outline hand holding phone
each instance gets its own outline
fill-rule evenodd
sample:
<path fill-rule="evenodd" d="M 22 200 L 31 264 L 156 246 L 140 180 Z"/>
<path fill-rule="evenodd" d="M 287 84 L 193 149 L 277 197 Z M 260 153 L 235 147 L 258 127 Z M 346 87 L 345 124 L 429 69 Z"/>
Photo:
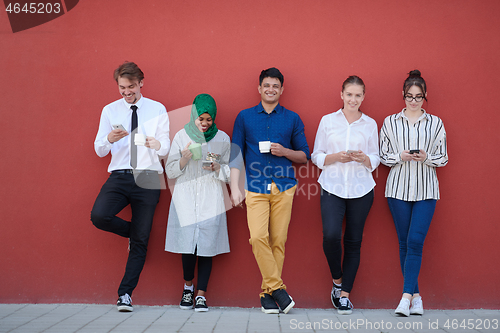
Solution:
<path fill-rule="evenodd" d="M 108 141 L 111 143 L 117 142 L 118 141 L 124 137 L 128 135 L 128 133 L 123 126 L 124 125 L 118 124 L 114 124 L 113 126 L 112 124 L 113 130 L 108 135 Z M 122 132 L 117 132 L 120 131 Z"/>

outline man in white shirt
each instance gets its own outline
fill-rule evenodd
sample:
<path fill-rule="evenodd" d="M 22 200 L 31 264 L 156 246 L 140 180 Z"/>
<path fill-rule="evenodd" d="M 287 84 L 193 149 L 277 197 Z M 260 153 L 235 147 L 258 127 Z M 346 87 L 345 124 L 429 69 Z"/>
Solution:
<path fill-rule="evenodd" d="M 129 239 L 129 253 L 124 276 L 119 287 L 117 306 L 119 311 L 133 311 L 131 296 L 137 284 L 144 265 L 155 209 L 160 197 L 160 175 L 163 171 L 159 158 L 168 154 L 170 148 L 169 129 L 169 119 L 165 107 L 160 103 L 142 96 L 141 91 L 143 84 L 144 74 L 135 63 L 127 62 L 115 69 L 114 77 L 119 86 L 119 91 L 123 98 L 107 105 L 103 108 L 98 131 L 94 144 L 97 155 L 102 158 L 111 152 L 111 161 L 108 168 L 110 176 L 101 189 L 92 209 L 91 220 L 96 227 Z M 132 213 L 131 221 L 125 221 L 116 215 L 130 203 Z M 142 146 L 134 143 L 141 136 L 146 139 Z"/>

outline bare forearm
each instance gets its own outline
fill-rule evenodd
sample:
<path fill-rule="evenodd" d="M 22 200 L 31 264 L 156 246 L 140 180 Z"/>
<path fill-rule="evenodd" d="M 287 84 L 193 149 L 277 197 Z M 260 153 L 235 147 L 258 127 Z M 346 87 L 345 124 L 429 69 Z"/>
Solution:
<path fill-rule="evenodd" d="M 299 150 L 296 151 L 291 149 L 285 149 L 285 154 L 283 155 L 291 161 L 295 163 L 307 163 L 307 157 L 305 153 L 303 151 Z"/>

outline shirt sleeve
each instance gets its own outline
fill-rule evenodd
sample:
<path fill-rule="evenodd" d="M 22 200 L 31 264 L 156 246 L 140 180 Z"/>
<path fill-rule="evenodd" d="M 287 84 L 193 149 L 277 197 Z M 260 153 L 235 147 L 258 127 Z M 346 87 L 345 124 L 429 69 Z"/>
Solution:
<path fill-rule="evenodd" d="M 169 154 L 167 160 L 165 167 L 165 171 L 169 179 L 175 179 L 179 177 L 183 174 L 185 170 L 187 165 L 181 170 L 179 161 L 181 157 L 181 152 L 182 150 L 179 133 L 177 133 L 173 140 L 171 149 Z"/>
<path fill-rule="evenodd" d="M 299 115 L 297 113 L 294 129 L 292 136 L 292 141 L 291 139 L 293 149 L 297 151 L 298 150 L 303 151 L 306 155 L 308 161 L 311 157 L 308 144 L 305 136 L 304 129 L 304 125 Z"/>
<path fill-rule="evenodd" d="M 223 145 L 222 154 L 220 162 L 220 169 L 218 173 L 214 172 L 213 173 L 214 177 L 219 180 L 225 183 L 229 183 L 230 179 L 230 170 L 229 163 L 231 151 L 231 144 L 229 138 L 230 137 L 224 137 L 222 144 Z"/>
<path fill-rule="evenodd" d="M 316 135 L 313 152 L 311 156 L 312 161 L 319 169 L 324 169 L 324 164 L 327 154 L 327 142 L 325 126 L 325 118 L 323 117 L 320 122 Z"/>
<path fill-rule="evenodd" d="M 395 134 L 396 133 L 392 133 L 391 127 L 391 121 L 390 116 L 385 119 L 382 127 L 380 133 L 380 149 L 379 154 L 380 158 L 380 162 L 385 165 L 391 167 L 402 163 L 400 152 L 396 150 L 397 144 L 396 142 L 391 142 L 391 138 L 394 138 Z"/>
<path fill-rule="evenodd" d="M 157 130 L 155 139 L 159 141 L 161 145 L 160 149 L 157 151 L 153 149 L 157 156 L 165 156 L 169 153 L 170 149 L 169 126 L 169 119 L 168 114 L 164 106 L 162 104 L 162 109 L 160 112 Z"/>
<path fill-rule="evenodd" d="M 244 126 L 242 113 L 240 112 L 237 117 L 234 124 L 232 136 L 232 142 L 231 147 L 229 167 L 232 168 L 236 168 L 242 171 L 244 164 L 244 160 L 243 156 L 245 149 L 245 130 Z"/>
<path fill-rule="evenodd" d="M 108 142 L 108 135 L 113 129 L 110 123 L 108 116 L 108 110 L 105 106 L 102 111 L 100 120 L 99 127 L 94 144 L 94 148 L 96 153 L 99 157 L 103 157 L 107 155 L 110 151 L 112 147 L 112 143 Z"/>
<path fill-rule="evenodd" d="M 435 167 L 440 167 L 445 166 L 448 162 L 446 135 L 444 125 L 440 119 L 439 124 L 437 128 L 436 138 L 433 143 L 431 147 L 429 152 L 427 152 L 427 159 L 422 163 Z"/>
<path fill-rule="evenodd" d="M 377 126 L 375 122 L 373 122 L 373 126 L 370 137 L 368 139 L 368 143 L 367 150 L 365 153 L 368 157 L 370 160 L 371 168 L 365 167 L 368 171 L 372 172 L 377 168 L 380 163 L 379 149 L 378 144 L 379 140 L 378 139 L 378 131 Z"/>

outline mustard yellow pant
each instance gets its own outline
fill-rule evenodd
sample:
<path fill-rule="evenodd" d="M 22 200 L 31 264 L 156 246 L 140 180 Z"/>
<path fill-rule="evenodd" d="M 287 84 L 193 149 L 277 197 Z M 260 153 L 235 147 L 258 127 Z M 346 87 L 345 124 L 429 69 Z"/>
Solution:
<path fill-rule="evenodd" d="M 287 238 L 288 227 L 290 222 L 293 199 L 296 188 L 295 186 L 283 192 L 279 191 L 275 183 L 273 181 L 270 194 L 263 194 L 247 191 L 246 195 L 247 217 L 250 234 L 250 243 L 262 276 L 262 291 L 259 296 L 263 298 L 265 293 L 270 294 L 274 291 L 280 289 L 286 289 L 281 277 L 285 254 L 285 245 Z"/>

